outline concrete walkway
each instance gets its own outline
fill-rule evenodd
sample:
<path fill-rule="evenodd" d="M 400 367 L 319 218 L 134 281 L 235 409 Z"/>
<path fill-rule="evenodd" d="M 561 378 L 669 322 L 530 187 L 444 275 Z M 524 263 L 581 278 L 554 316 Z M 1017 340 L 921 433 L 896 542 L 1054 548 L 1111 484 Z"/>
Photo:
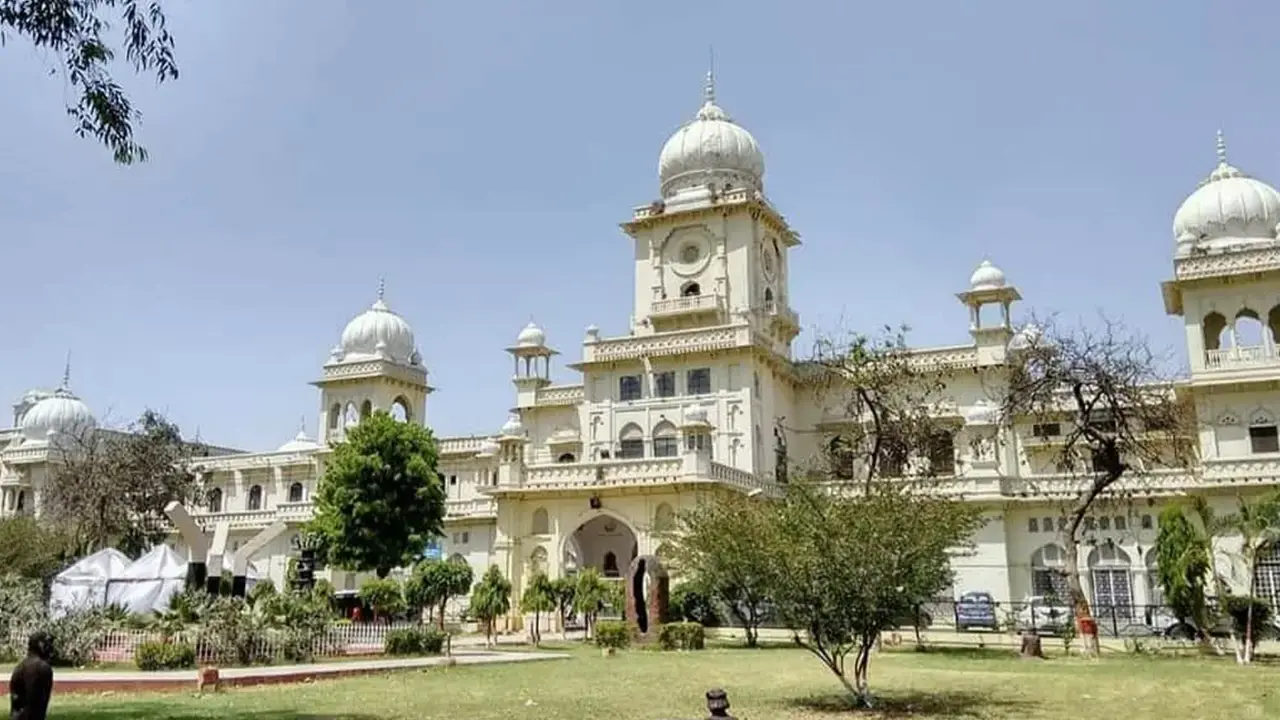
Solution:
<path fill-rule="evenodd" d="M 569 654 L 544 652 L 511 652 L 459 650 L 450 657 L 387 658 L 293 665 L 226 668 L 219 671 L 220 687 L 303 682 L 383 672 L 405 671 L 450 664 L 471 665 L 529 662 L 569 658 Z M 55 692 L 95 692 L 196 689 L 197 670 L 146 672 L 134 670 L 100 671 L 59 671 L 55 672 Z"/>

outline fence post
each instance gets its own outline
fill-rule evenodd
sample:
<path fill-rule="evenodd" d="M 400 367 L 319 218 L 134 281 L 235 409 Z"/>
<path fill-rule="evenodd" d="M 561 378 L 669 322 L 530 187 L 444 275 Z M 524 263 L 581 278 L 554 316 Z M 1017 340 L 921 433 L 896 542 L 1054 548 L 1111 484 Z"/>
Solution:
<path fill-rule="evenodd" d="M 1112 630 L 1112 637 L 1119 637 L 1118 626 L 1118 621 L 1115 604 L 1110 604 L 1110 611 Z"/>

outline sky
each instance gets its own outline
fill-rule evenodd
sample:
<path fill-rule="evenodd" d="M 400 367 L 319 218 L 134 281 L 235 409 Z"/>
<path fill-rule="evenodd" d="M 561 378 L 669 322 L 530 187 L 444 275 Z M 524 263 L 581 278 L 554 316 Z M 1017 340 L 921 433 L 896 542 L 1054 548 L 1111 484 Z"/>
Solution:
<path fill-rule="evenodd" d="M 1232 163 L 1256 177 L 1280 183 L 1280 44 L 1275 41 L 1280 5 L 1266 2 L 1028 2 L 666 1 L 528 1 L 171 0 L 163 3 L 176 39 L 180 79 L 158 87 L 121 64 L 117 73 L 143 115 L 138 137 L 152 154 L 147 164 L 117 167 L 104 147 L 75 136 L 63 107 L 74 98 L 52 58 L 11 37 L 0 49 L 0 284 L 5 297 L 0 350 L 0 401 L 11 402 L 32 387 L 56 387 L 70 352 L 73 389 L 107 422 L 123 423 L 152 407 L 209 443 L 255 450 L 273 448 L 294 436 L 302 418 L 313 437 L 320 408 L 314 381 L 347 321 L 369 307 L 384 276 L 387 302 L 412 324 L 434 387 L 427 419 L 439 435 L 495 432 L 515 400 L 506 348 L 532 317 L 563 354 L 552 376 L 570 382 L 585 326 L 596 323 L 607 337 L 627 332 L 634 252 L 617 224 L 657 197 L 657 157 L 664 140 L 696 112 L 712 46 L 720 105 L 757 138 L 766 156 L 766 194 L 803 238 L 791 259 L 790 298 L 807 330 L 794 347 L 802 356 L 814 331 L 906 323 L 916 346 L 967 342 L 967 313 L 954 296 L 984 256 L 998 264 L 1025 297 L 1018 312 L 1096 319 L 1099 308 L 1147 334 L 1155 346 L 1182 349 L 1180 319 L 1164 315 L 1158 283 L 1172 275 L 1172 217 L 1179 204 L 1214 167 L 1214 132 L 1224 130 Z"/>

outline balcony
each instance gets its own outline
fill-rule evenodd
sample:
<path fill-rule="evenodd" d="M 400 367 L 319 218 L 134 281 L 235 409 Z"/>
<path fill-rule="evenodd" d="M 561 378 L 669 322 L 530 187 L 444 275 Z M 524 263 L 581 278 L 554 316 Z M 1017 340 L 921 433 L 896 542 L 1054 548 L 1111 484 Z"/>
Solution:
<path fill-rule="evenodd" d="M 722 296 L 716 295 L 695 295 L 690 296 L 671 298 L 654 301 L 651 305 L 650 316 L 654 318 L 661 318 L 708 313 L 720 313 L 723 309 L 724 305 Z"/>
<path fill-rule="evenodd" d="M 470 499 L 451 499 L 446 501 L 446 519 L 452 519 L 497 517 L 497 511 L 496 502 L 493 498 L 483 497 Z"/>
<path fill-rule="evenodd" d="M 302 523 L 310 520 L 313 515 L 313 505 L 309 502 L 282 503 L 271 509 L 193 513 L 197 524 L 210 528 L 224 522 L 228 523 L 232 530 L 264 528 L 279 520 L 291 523 Z"/>
<path fill-rule="evenodd" d="M 1206 360 L 1205 365 L 1207 370 L 1246 369 L 1273 366 L 1280 366 L 1280 355 L 1275 348 L 1260 345 L 1209 350 L 1206 353 Z"/>
<path fill-rule="evenodd" d="M 495 488 L 498 492 L 514 490 L 590 490 L 683 484 L 714 483 L 736 487 L 743 490 L 768 489 L 771 484 L 764 483 L 752 473 L 715 462 L 703 466 L 704 472 L 696 471 L 694 457 L 677 456 L 628 460 L 612 460 L 590 463 L 553 463 L 527 466 L 522 485 Z"/>

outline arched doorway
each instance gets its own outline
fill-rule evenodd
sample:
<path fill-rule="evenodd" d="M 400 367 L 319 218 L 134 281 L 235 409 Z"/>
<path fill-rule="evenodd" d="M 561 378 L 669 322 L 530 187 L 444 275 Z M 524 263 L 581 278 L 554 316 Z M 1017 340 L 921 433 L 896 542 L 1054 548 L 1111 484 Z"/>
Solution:
<path fill-rule="evenodd" d="M 574 571 L 593 567 L 604 576 L 619 578 L 626 574 L 638 553 L 637 537 L 628 524 L 608 514 L 600 514 L 579 525 L 568 539 L 564 553 L 566 562 Z"/>

